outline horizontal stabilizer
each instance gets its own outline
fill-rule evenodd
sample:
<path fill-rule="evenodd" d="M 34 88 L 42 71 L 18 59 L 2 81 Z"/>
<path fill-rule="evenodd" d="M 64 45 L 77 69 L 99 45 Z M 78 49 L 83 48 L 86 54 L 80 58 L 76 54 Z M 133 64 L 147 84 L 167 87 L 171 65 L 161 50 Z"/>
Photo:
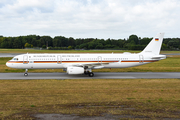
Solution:
<path fill-rule="evenodd" d="M 165 59 L 166 57 L 166 55 L 155 55 L 157 56 L 153 56 L 152 59 Z"/>

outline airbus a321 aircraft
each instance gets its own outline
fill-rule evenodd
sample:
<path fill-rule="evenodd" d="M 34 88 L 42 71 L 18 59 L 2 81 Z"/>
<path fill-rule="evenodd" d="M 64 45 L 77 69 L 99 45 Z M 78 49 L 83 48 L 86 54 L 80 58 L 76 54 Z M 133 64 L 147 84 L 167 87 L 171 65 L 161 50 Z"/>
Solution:
<path fill-rule="evenodd" d="M 92 71 L 93 69 L 110 68 L 121 68 L 132 67 L 142 65 L 149 63 L 155 62 L 166 58 L 166 56 L 164 55 L 159 55 L 163 39 L 164 33 L 159 33 L 159 34 L 155 36 L 142 52 L 134 54 L 129 53 L 115 54 L 114 53 L 110 54 L 88 54 L 90 53 L 84 54 L 65 54 L 67 53 L 61 54 L 27 54 L 23 54 L 15 56 L 14 58 L 6 63 L 7 66 L 13 68 L 21 69 L 25 69 L 25 71 L 24 76 L 28 76 L 28 69 L 62 69 L 68 73 L 69 74 L 86 74 L 93 78 L 94 74 Z"/>

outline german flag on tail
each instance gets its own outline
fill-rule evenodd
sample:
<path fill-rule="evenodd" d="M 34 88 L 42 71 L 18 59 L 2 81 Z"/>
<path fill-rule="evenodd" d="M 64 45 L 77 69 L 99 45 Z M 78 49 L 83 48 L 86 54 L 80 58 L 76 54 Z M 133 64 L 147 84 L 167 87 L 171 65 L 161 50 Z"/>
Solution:
<path fill-rule="evenodd" d="M 155 38 L 155 41 L 159 41 L 159 38 Z"/>

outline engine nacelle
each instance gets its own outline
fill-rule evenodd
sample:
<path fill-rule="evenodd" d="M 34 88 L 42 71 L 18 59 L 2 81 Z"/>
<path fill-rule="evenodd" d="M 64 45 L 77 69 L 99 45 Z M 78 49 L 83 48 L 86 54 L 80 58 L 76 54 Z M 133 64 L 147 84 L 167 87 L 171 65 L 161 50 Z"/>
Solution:
<path fill-rule="evenodd" d="M 67 67 L 67 73 L 70 74 L 83 74 L 84 72 L 84 68 L 80 67 Z"/>

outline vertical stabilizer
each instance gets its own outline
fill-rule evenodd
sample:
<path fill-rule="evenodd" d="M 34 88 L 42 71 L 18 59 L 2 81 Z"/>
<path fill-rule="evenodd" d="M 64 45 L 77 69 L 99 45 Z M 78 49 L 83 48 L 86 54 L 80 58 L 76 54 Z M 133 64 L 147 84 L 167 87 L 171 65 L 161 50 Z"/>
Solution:
<path fill-rule="evenodd" d="M 156 35 L 150 42 L 146 47 L 141 53 L 141 54 L 145 54 L 148 53 L 146 54 L 151 53 L 157 55 L 159 55 L 161 47 L 163 41 L 164 33 L 160 33 Z"/>

